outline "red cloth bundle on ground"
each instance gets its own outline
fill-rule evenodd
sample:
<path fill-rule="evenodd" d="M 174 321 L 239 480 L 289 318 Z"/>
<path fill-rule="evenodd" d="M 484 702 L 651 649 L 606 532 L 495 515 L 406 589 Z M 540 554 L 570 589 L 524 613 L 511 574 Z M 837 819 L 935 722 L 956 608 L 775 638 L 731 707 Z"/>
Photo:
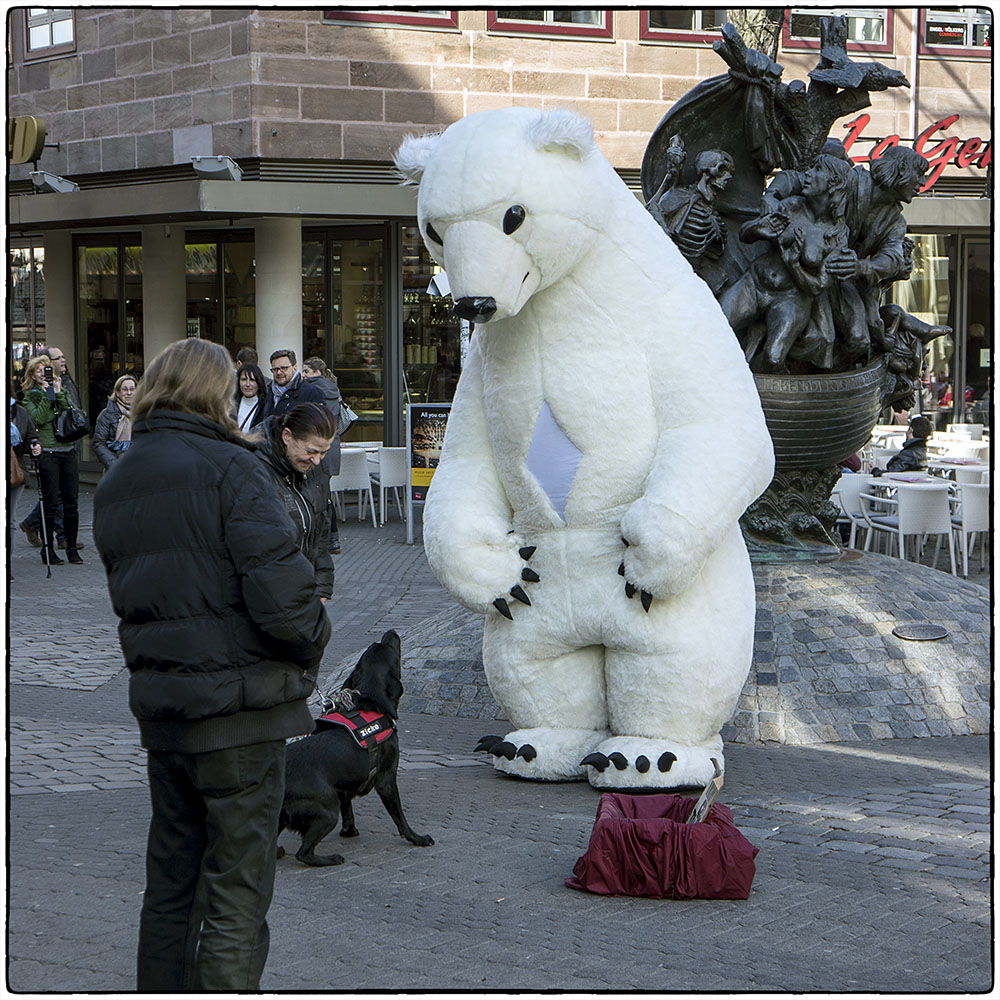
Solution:
<path fill-rule="evenodd" d="M 565 880 L 566 887 L 600 894 L 664 898 L 747 899 L 755 872 L 754 859 L 758 851 L 734 825 L 731 810 L 716 802 L 702 823 L 685 823 L 697 800 L 672 794 L 638 795 L 605 792 L 601 798 L 588 848 L 574 866 L 574 876 Z"/>

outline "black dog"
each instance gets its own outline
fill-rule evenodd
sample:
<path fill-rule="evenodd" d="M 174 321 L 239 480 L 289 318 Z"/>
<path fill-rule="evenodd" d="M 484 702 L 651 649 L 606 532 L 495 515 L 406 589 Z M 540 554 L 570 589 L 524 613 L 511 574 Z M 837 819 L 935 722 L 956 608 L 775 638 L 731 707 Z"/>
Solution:
<path fill-rule="evenodd" d="M 386 716 L 380 742 L 369 741 L 374 749 L 363 749 L 349 729 L 337 724 L 325 725 L 321 718 L 313 735 L 288 745 L 286 761 L 286 786 L 278 833 L 287 827 L 303 837 L 295 858 L 310 866 L 340 865 L 345 859 L 340 855 L 315 855 L 316 846 L 336 827 L 339 812 L 342 817 L 341 837 L 358 837 L 351 803 L 354 797 L 365 795 L 374 787 L 402 837 L 418 846 L 432 846 L 433 838 L 413 832 L 403 814 L 396 779 L 399 756 L 398 737 L 394 727 L 388 730 L 389 721 L 395 722 L 403 689 L 401 678 L 400 639 L 395 631 L 388 631 L 365 651 L 341 690 L 348 706 Z M 364 735 L 369 726 L 363 725 L 358 735 Z M 278 857 L 284 856 L 284 848 L 278 847 Z M 339 708 L 345 703 L 338 698 L 335 707 Z"/>

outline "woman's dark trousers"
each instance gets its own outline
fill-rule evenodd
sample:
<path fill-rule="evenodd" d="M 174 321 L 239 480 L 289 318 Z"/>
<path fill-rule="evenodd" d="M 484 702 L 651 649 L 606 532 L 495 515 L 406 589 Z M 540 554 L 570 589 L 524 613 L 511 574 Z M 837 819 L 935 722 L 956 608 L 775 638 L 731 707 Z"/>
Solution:
<path fill-rule="evenodd" d="M 270 943 L 265 917 L 272 898 L 279 816 L 284 794 L 285 741 L 281 740 L 198 754 L 148 751 L 148 772 L 153 811 L 146 857 L 147 884 L 141 911 L 136 983 L 139 992 L 173 993 L 187 991 L 229 992 L 258 990 Z"/>
<path fill-rule="evenodd" d="M 56 516 L 61 499 L 63 528 L 67 550 L 75 550 L 77 546 L 79 523 L 78 504 L 79 482 L 78 462 L 75 448 L 65 451 L 46 451 L 37 459 L 43 495 L 45 522 L 45 538 L 50 549 L 54 549 L 56 536 Z"/>

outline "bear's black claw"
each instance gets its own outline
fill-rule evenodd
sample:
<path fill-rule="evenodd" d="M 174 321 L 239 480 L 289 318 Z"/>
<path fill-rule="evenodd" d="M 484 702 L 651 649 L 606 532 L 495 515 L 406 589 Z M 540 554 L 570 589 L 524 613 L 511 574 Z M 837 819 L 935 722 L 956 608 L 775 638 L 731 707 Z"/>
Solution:
<path fill-rule="evenodd" d="M 597 752 L 592 752 L 583 759 L 580 763 L 581 766 L 592 766 L 600 772 L 602 772 L 608 767 L 610 762 L 608 757 L 601 753 Z"/>
<path fill-rule="evenodd" d="M 630 582 L 626 581 L 625 586 L 625 594 L 628 599 L 632 599 L 637 590 L 637 588 Z"/>
<path fill-rule="evenodd" d="M 677 759 L 676 755 L 668 751 L 660 755 L 657 762 L 657 766 L 660 772 L 666 772 L 670 770 L 673 764 Z"/>
<path fill-rule="evenodd" d="M 530 763 L 534 759 L 537 757 L 537 750 L 530 744 L 526 744 L 519 747 L 515 754 L 515 757 L 519 757 Z"/>
<path fill-rule="evenodd" d="M 640 755 L 635 762 L 636 769 L 641 773 L 646 773 L 649 769 L 650 763 L 647 757 L 643 755 Z"/>
<path fill-rule="evenodd" d="M 630 544 L 628 540 L 622 536 L 621 540 L 623 544 L 628 548 Z"/>
<path fill-rule="evenodd" d="M 618 575 L 625 577 L 625 565 L 623 561 L 618 568 Z"/>
<path fill-rule="evenodd" d="M 513 617 L 509 609 L 507 602 L 502 598 L 497 598 L 493 603 L 494 607 L 505 617 L 513 622 Z"/>
<path fill-rule="evenodd" d="M 540 582 L 540 576 L 532 569 L 526 567 L 522 569 L 521 578 L 527 582 Z"/>
<path fill-rule="evenodd" d="M 641 601 L 644 612 L 648 613 L 652 602 L 652 594 L 643 590 L 641 593 Z"/>
<path fill-rule="evenodd" d="M 497 735 L 486 735 L 480 739 L 474 749 L 474 752 L 485 751 L 491 750 L 493 746 L 502 741 L 504 737 Z"/>
<path fill-rule="evenodd" d="M 616 751 L 607 756 L 609 760 L 619 770 L 624 770 L 628 764 L 627 758 L 621 753 Z"/>
<path fill-rule="evenodd" d="M 537 546 L 524 546 L 519 549 L 519 556 L 526 561 L 530 559 L 536 550 Z"/>
<path fill-rule="evenodd" d="M 494 756 L 503 757 L 508 760 L 513 760 L 515 756 L 517 748 L 511 742 L 504 740 L 494 745 L 490 751 Z"/>
<path fill-rule="evenodd" d="M 530 607 L 531 602 L 522 587 L 518 584 L 511 588 L 510 593 L 516 600 Z"/>

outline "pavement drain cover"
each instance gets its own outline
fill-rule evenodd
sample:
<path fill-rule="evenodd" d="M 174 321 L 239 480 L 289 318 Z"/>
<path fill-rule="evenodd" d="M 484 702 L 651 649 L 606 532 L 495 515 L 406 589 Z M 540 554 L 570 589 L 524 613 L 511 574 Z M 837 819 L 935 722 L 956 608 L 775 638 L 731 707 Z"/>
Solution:
<path fill-rule="evenodd" d="M 946 637 L 949 633 L 947 629 L 940 625 L 927 623 L 902 623 L 893 628 L 892 633 L 901 639 L 912 640 L 934 640 Z"/>

